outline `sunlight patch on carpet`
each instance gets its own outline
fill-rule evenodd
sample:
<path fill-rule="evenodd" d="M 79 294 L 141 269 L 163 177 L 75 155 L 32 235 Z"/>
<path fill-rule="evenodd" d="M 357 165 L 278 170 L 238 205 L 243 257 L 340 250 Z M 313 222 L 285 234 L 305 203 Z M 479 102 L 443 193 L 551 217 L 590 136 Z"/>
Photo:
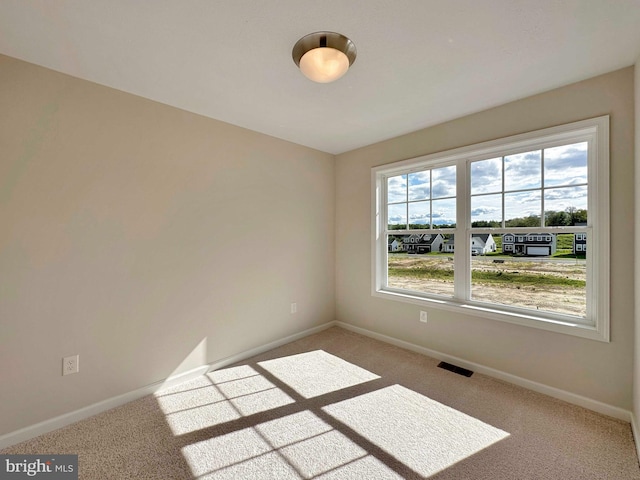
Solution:
<path fill-rule="evenodd" d="M 243 416 L 247 416 L 289 404 L 294 403 L 293 399 L 262 376 L 256 376 L 218 383 L 214 383 L 219 390 L 239 412 Z"/>
<path fill-rule="evenodd" d="M 377 379 L 381 377 L 362 368 L 321 350 L 314 351 L 261 362 L 257 363 L 280 380 L 288 385 L 305 398 L 311 398 Z"/>
<path fill-rule="evenodd" d="M 194 476 L 199 479 L 214 479 L 267 478 L 296 479 L 300 478 L 293 468 L 276 453 L 252 427 L 183 447 L 182 452 Z"/>
<path fill-rule="evenodd" d="M 349 479 L 360 480 L 364 478 L 389 479 L 398 479 L 402 478 L 381 462 L 370 455 L 363 449 L 309 411 L 304 411 L 184 447 L 182 452 L 196 479 L 237 479 L 241 478 L 262 479 Z"/>
<path fill-rule="evenodd" d="M 209 373 L 207 375 L 171 388 L 155 392 L 156 399 L 166 418 L 167 423 L 176 436 L 228 422 L 239 418 L 293 403 L 294 400 L 249 366 L 244 365 Z"/>
<path fill-rule="evenodd" d="M 395 385 L 324 407 L 323 410 L 393 456 L 420 475 L 429 476 L 445 469 L 509 436 L 508 433 L 422 395 L 399 385 Z"/>

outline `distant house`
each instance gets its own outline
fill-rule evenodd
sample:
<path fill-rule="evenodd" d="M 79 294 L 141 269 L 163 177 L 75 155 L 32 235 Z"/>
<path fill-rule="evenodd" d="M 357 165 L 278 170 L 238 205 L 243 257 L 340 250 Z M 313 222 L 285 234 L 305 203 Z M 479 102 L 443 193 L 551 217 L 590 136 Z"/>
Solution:
<path fill-rule="evenodd" d="M 472 255 L 480 255 L 494 252 L 498 249 L 492 234 L 473 234 L 471 240 L 471 251 Z M 448 253 L 454 253 L 454 235 L 452 235 L 444 242 L 442 251 Z"/>
<path fill-rule="evenodd" d="M 494 252 L 496 251 L 497 247 L 492 235 L 493 234 L 473 234 L 471 240 L 471 251 L 472 255 L 481 255 Z"/>
<path fill-rule="evenodd" d="M 443 242 L 443 236 L 440 234 L 413 234 L 403 239 L 403 250 L 411 254 L 424 254 L 432 252 L 440 252 Z"/>
<path fill-rule="evenodd" d="M 393 238 L 389 237 L 388 242 L 388 252 L 395 252 L 402 251 L 402 242 L 400 242 L 397 238 Z"/>
<path fill-rule="evenodd" d="M 586 232 L 578 232 L 574 233 L 573 246 L 573 254 L 586 254 L 587 248 L 587 237 Z M 588 223 L 576 223 L 576 226 L 586 226 Z"/>
<path fill-rule="evenodd" d="M 443 244 L 443 246 L 442 251 L 448 253 L 453 253 L 454 251 L 454 235 L 452 234 Z"/>
<path fill-rule="evenodd" d="M 587 248 L 587 238 L 585 232 L 574 233 L 573 246 L 573 254 L 586 254 Z"/>
<path fill-rule="evenodd" d="M 557 243 L 555 234 L 545 233 L 517 234 L 508 233 L 503 235 L 502 240 L 502 253 L 511 254 L 533 256 L 549 256 L 555 253 Z"/>

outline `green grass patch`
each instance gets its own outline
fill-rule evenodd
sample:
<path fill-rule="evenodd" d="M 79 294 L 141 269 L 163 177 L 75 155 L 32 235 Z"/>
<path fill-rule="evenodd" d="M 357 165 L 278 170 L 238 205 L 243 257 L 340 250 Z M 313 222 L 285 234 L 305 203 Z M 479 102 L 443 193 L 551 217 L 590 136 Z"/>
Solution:
<path fill-rule="evenodd" d="M 492 284 L 510 284 L 526 286 L 560 286 L 580 288 L 584 288 L 587 283 L 583 280 L 573 279 L 551 275 L 500 271 L 472 271 L 472 280 L 475 282 L 480 282 Z M 406 277 L 418 279 L 429 279 L 449 281 L 453 282 L 454 273 L 452 269 L 431 268 L 423 266 L 422 267 L 402 268 L 392 267 L 387 270 L 390 277 Z"/>
<path fill-rule="evenodd" d="M 499 284 L 512 283 L 517 285 L 536 286 L 566 286 L 580 288 L 584 288 L 587 283 L 583 280 L 573 279 L 551 275 L 500 271 L 496 272 L 478 271 L 472 271 L 472 280 Z"/>
<path fill-rule="evenodd" d="M 584 254 L 576 254 L 569 252 L 557 252 L 556 254 L 552 255 L 553 258 L 570 259 L 578 259 L 582 260 L 586 259 L 586 255 Z"/>
<path fill-rule="evenodd" d="M 574 234 L 558 234 L 556 237 L 556 246 L 557 250 L 567 250 L 572 251 L 573 247 Z"/>
<path fill-rule="evenodd" d="M 454 273 L 452 269 L 444 269 L 420 267 L 414 268 L 400 268 L 392 267 L 388 269 L 388 275 L 394 277 L 407 277 L 419 279 L 425 278 L 432 279 L 449 280 L 453 281 Z"/>

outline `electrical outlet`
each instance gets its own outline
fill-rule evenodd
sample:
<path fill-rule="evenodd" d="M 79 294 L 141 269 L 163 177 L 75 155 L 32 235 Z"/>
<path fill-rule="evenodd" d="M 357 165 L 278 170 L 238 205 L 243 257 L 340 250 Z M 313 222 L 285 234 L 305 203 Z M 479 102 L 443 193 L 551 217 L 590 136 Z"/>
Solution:
<path fill-rule="evenodd" d="M 291 303 L 291 314 L 293 314 L 297 313 L 297 303 Z"/>
<path fill-rule="evenodd" d="M 427 323 L 428 319 L 428 316 L 427 311 L 420 311 L 420 322 L 425 323 Z"/>
<path fill-rule="evenodd" d="M 74 374 L 79 372 L 79 355 L 74 355 L 72 356 L 64 357 L 62 362 L 63 366 L 62 371 L 62 376 L 67 375 Z"/>

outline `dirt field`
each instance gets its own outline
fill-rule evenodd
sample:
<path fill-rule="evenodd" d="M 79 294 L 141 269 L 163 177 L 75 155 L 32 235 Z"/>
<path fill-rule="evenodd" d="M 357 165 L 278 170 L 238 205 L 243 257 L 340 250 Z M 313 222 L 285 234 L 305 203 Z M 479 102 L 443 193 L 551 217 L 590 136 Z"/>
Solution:
<path fill-rule="evenodd" d="M 586 316 L 586 288 L 573 287 L 564 285 L 520 285 L 516 282 L 500 283 L 474 281 L 472 288 L 472 298 L 476 300 L 580 316 Z M 539 259 L 515 259 L 503 258 L 504 263 L 494 263 L 495 257 L 473 257 L 472 267 L 474 271 L 479 271 L 528 275 L 544 275 L 586 281 L 586 266 L 584 261 Z M 453 295 L 453 281 L 430 278 L 418 278 L 414 276 L 397 273 L 389 278 L 389 287 L 449 295 Z M 397 254 L 399 255 L 390 255 L 389 266 L 408 270 L 424 268 L 453 269 L 452 257 L 441 256 Z"/>

